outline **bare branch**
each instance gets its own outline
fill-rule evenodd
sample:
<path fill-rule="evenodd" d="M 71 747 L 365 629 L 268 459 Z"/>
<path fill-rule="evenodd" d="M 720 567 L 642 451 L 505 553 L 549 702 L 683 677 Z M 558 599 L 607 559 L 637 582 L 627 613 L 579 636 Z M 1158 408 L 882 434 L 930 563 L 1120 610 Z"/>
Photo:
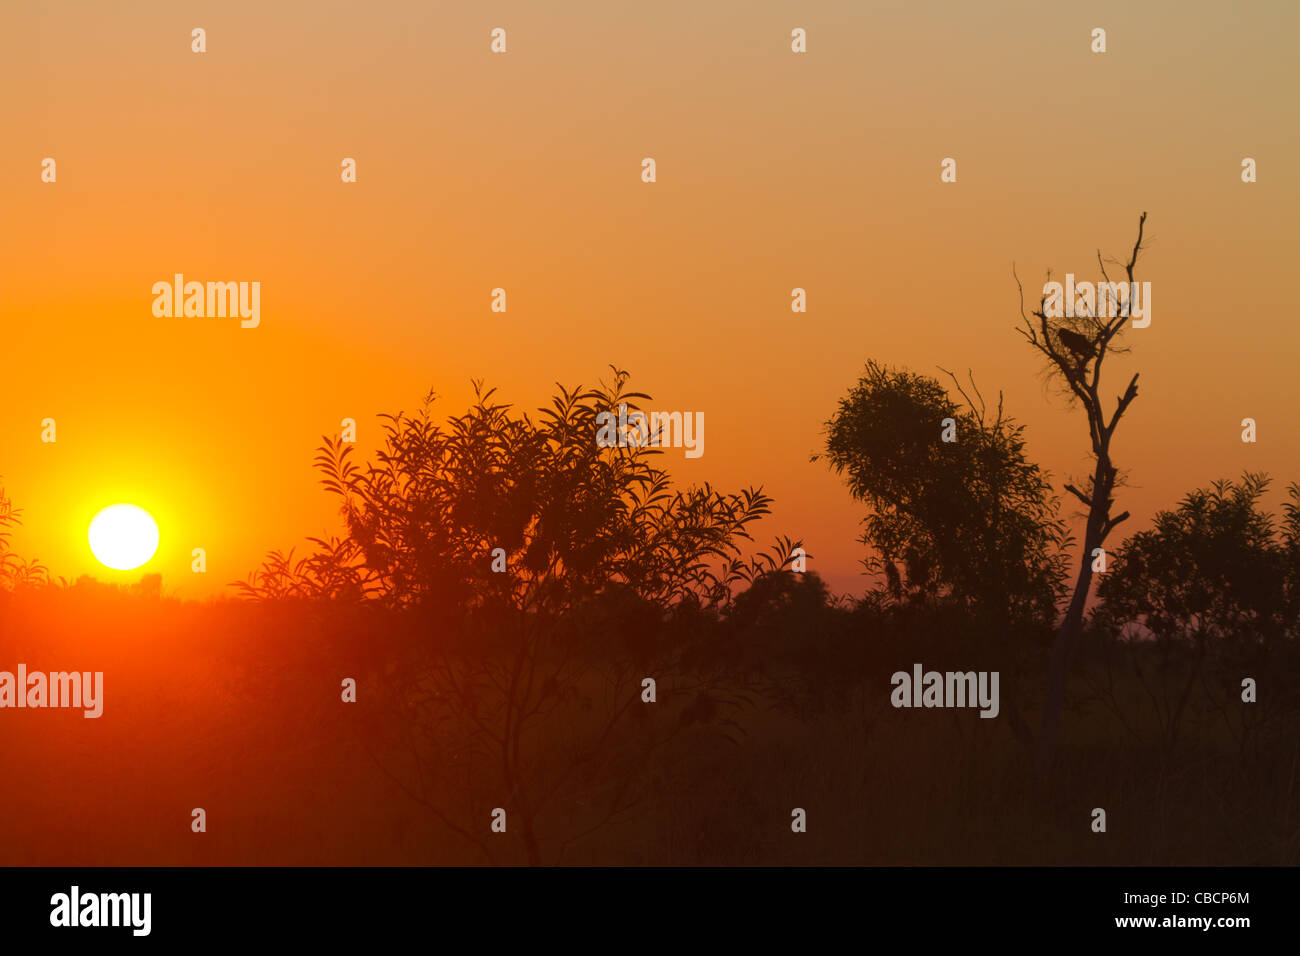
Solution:
<path fill-rule="evenodd" d="M 1102 536 L 1107 536 L 1114 527 L 1131 517 L 1129 511 L 1125 511 L 1120 514 L 1108 520 L 1105 525 Z"/>
<path fill-rule="evenodd" d="M 1072 494 L 1082 502 L 1086 506 L 1091 506 L 1092 502 L 1092 497 L 1086 494 L 1073 485 L 1068 483 L 1064 485 L 1064 489 Z"/>

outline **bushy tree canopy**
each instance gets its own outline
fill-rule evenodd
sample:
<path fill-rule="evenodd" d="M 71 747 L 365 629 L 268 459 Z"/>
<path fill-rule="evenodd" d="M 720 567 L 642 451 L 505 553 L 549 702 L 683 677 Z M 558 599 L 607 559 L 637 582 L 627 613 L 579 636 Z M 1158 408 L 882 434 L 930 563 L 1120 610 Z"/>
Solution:
<path fill-rule="evenodd" d="M 943 597 L 1000 620 L 1026 617 L 1050 620 L 1061 588 L 1066 532 L 1046 475 L 1026 457 L 1023 427 L 1004 415 L 1001 404 L 991 417 L 980 399 L 956 403 L 937 379 L 872 362 L 827 425 L 826 451 L 832 468 L 846 476 L 851 493 L 869 507 L 861 540 L 873 550 L 865 562 L 868 570 L 886 576 L 886 590 L 898 600 L 921 601 Z M 954 422 L 956 441 L 940 440 L 946 418 Z"/>
<path fill-rule="evenodd" d="M 315 459 L 325 487 L 341 498 L 348 539 L 316 542 L 317 554 L 296 564 L 278 553 L 242 587 L 251 594 L 291 593 L 372 596 L 398 607 L 433 604 L 463 608 L 503 605 L 530 612 L 563 613 L 589 597 L 613 589 L 630 589 L 640 598 L 664 608 L 684 600 L 714 607 L 726 601 L 734 584 L 783 565 L 794 543 L 785 540 L 773 553 L 750 558 L 741 553 L 753 523 L 769 512 L 770 498 L 758 487 L 727 495 L 706 486 L 674 491 L 669 474 L 656 464 L 663 449 L 632 444 L 601 447 L 598 416 L 626 404 L 632 412 L 649 396 L 625 390 L 627 374 L 616 369 L 613 384 L 589 390 L 563 388 L 535 419 L 495 400 L 495 391 L 478 388 L 472 408 L 440 425 L 432 416 L 432 392 L 416 415 L 385 415 L 385 442 L 371 463 L 359 466 L 353 459 L 353 445 L 328 437 Z M 506 574 L 492 570 L 497 548 L 505 553 Z"/>
<path fill-rule="evenodd" d="M 1300 633 L 1300 560 L 1300 485 L 1292 485 L 1281 525 L 1260 506 L 1270 482 L 1263 474 L 1246 473 L 1239 481 L 1221 480 L 1188 494 L 1175 509 L 1158 512 L 1151 529 L 1134 535 L 1118 550 L 1098 590 L 1106 616 L 1119 627 L 1140 629 L 1159 639 L 1198 640 L 1245 637 L 1260 639 Z"/>

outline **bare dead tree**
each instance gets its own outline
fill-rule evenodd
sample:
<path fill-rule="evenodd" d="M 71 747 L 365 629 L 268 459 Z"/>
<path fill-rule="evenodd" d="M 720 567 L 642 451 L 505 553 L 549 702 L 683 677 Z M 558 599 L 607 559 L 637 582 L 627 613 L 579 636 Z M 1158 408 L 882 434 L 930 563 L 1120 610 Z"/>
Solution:
<path fill-rule="evenodd" d="M 1038 751 L 1040 769 L 1046 769 L 1054 756 L 1060 727 L 1069 659 L 1082 629 L 1083 617 L 1093 578 L 1093 556 L 1116 526 L 1130 517 L 1127 511 L 1111 516 L 1118 473 L 1111 459 L 1111 441 L 1120 420 L 1137 396 L 1138 374 L 1134 374 L 1108 417 L 1101 394 L 1102 369 L 1107 355 L 1125 351 L 1115 340 L 1130 318 L 1134 295 L 1126 295 L 1119 302 L 1108 290 L 1107 301 L 1116 308 L 1084 310 L 1094 313 L 1067 318 L 1048 315 L 1048 296 L 1041 297 L 1039 308 L 1026 314 L 1023 288 L 1017 275 L 1023 325 L 1018 331 L 1049 361 L 1049 376 L 1063 381 L 1087 416 L 1094 471 L 1081 488 L 1069 482 L 1063 487 L 1087 508 L 1082 555 L 1072 597 L 1054 639 Z M 1134 289 L 1134 270 L 1141 251 L 1146 213 L 1140 215 L 1136 242 L 1124 267 L 1130 292 Z M 1099 250 L 1098 259 L 1107 290 L 1113 286 Z"/>

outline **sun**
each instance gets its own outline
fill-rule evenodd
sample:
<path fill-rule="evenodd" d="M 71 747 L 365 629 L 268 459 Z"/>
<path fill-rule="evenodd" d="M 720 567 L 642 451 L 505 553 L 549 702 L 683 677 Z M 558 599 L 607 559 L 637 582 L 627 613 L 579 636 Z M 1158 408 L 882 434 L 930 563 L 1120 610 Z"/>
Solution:
<path fill-rule="evenodd" d="M 95 557 L 106 567 L 117 570 L 131 570 L 141 567 L 153 557 L 159 545 L 159 528 L 149 512 L 131 504 L 115 504 L 102 510 L 92 519 L 88 531 L 89 546 Z"/>

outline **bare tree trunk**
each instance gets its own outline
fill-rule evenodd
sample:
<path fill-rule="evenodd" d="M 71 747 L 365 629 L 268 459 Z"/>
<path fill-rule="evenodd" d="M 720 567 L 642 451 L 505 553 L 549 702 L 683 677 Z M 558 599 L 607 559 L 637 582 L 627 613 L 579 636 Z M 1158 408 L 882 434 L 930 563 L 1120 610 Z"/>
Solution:
<path fill-rule="evenodd" d="M 1084 613 L 1093 577 L 1094 549 L 1100 547 L 1109 509 L 1110 490 L 1105 479 L 1111 473 L 1108 450 L 1104 450 L 1105 457 L 1098 459 L 1093 485 L 1094 491 L 1087 520 L 1081 564 L 1070 604 L 1054 638 L 1049 670 L 1049 681 L 1040 736 L 1038 757 L 1040 770 L 1046 770 L 1055 754 L 1063 712 L 1069 660 L 1081 633 Z"/>
<path fill-rule="evenodd" d="M 1041 301 L 1040 308 L 1026 316 L 1021 288 L 1023 333 L 1028 342 L 1046 357 L 1086 412 L 1095 467 L 1090 488 L 1080 489 L 1068 484 L 1064 488 L 1087 508 L 1083 555 L 1070 604 L 1054 639 L 1049 668 L 1049 678 L 1037 755 L 1040 774 L 1048 770 L 1056 752 L 1063 712 L 1069 661 L 1080 634 L 1093 576 L 1094 551 L 1100 548 L 1113 528 L 1129 517 L 1128 512 L 1110 517 L 1117 474 L 1109 453 L 1110 441 L 1125 411 L 1136 398 L 1138 375 L 1133 376 L 1108 419 L 1100 394 L 1102 366 L 1114 339 L 1129 321 L 1133 298 L 1115 315 L 1084 316 L 1091 321 L 1087 336 L 1062 324 L 1059 316 L 1048 316 L 1046 296 Z M 1142 245 L 1146 213 L 1139 218 L 1137 238 L 1125 270 L 1131 293 L 1134 288 L 1134 271 Z M 1066 341 L 1080 341 L 1092 347 L 1092 355 L 1072 352 Z M 1107 284 L 1110 280 L 1099 251 L 1097 260 Z M 1086 368 L 1092 362 L 1091 374 Z"/>

